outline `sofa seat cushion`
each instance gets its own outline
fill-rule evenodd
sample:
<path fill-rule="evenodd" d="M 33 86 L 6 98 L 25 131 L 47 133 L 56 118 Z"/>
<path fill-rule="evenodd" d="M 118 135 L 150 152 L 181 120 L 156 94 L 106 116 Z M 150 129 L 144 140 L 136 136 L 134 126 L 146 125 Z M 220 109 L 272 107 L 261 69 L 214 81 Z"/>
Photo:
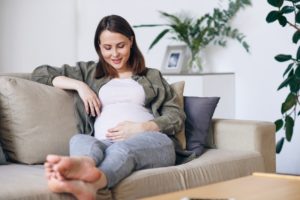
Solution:
<path fill-rule="evenodd" d="M 126 178 L 113 188 L 112 193 L 113 198 L 118 200 L 135 199 L 171 192 L 185 189 L 182 175 L 178 171 L 176 166 L 172 166 L 170 167 L 166 167 L 142 170 L 134 172 L 133 174 Z"/>
<path fill-rule="evenodd" d="M 46 179 L 44 175 L 44 170 L 42 165 L 35 166 L 31 165 L 13 164 L 6 165 L 0 165 L 0 199 L 11 200 L 39 200 L 43 199 L 67 200 L 75 200 L 75 198 L 68 194 L 55 194 L 48 190 L 47 183 Z M 99 196 L 98 194 L 97 199 L 102 199 L 106 200 L 111 199 L 110 192 L 107 190 L 99 191 Z"/>
<path fill-rule="evenodd" d="M 264 172 L 264 162 L 262 157 L 259 153 L 255 152 L 247 151 L 239 151 L 219 149 L 210 149 L 196 159 L 190 162 L 183 165 L 179 165 L 178 168 L 182 173 L 185 181 L 186 188 L 191 188 L 199 186 L 213 183 L 232 179 L 244 176 L 250 175 L 254 172 Z"/>
<path fill-rule="evenodd" d="M 122 181 L 113 189 L 112 194 L 114 198 L 119 200 L 134 199 L 161 194 L 190 188 L 211 183 L 222 181 L 249 175 L 257 171 L 264 171 L 263 160 L 259 153 L 248 151 L 237 151 L 210 149 L 205 152 L 201 156 L 194 160 L 184 164 L 170 167 L 142 170 L 134 173 Z"/>

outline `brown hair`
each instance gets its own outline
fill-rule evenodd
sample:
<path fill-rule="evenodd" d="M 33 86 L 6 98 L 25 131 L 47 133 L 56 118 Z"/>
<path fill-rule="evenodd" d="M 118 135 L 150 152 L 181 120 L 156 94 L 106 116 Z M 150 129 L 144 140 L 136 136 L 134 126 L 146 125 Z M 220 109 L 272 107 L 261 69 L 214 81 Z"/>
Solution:
<path fill-rule="evenodd" d="M 121 34 L 132 40 L 132 46 L 130 51 L 130 55 L 128 61 L 129 67 L 131 68 L 134 75 L 142 75 L 146 72 L 145 61 L 143 56 L 137 45 L 134 32 L 129 23 L 125 19 L 120 16 L 116 15 L 110 15 L 103 18 L 99 23 L 95 33 L 94 40 L 94 45 L 97 53 L 99 57 L 99 62 L 98 60 L 95 76 L 95 78 L 108 77 L 112 77 L 114 78 L 118 76 L 117 71 L 110 65 L 105 61 L 101 52 L 99 44 L 99 38 L 102 32 L 105 30 Z"/>

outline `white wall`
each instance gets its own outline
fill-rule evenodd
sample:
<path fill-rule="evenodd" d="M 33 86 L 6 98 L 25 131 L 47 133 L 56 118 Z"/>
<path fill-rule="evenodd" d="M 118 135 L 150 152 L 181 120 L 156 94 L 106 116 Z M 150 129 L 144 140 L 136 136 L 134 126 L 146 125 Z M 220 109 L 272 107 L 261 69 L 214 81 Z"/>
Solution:
<path fill-rule="evenodd" d="M 94 0 L 0 0 L 0 72 L 30 72 L 36 66 L 45 63 L 55 65 L 60 65 L 66 63 L 72 64 L 76 61 L 82 60 L 84 61 L 97 59 L 93 44 L 94 32 L 99 21 L 104 16 L 110 14 L 118 14 L 126 18 L 132 25 L 150 23 L 161 23 L 165 22 L 159 16 L 157 10 L 175 13 L 183 9 L 196 16 L 211 11 L 214 6 L 218 5 L 218 1 L 191 0 L 187 1 L 179 0 L 154 0 L 150 1 L 128 0 L 116 0 L 112 1 Z M 247 35 L 247 40 L 251 47 L 251 54 L 247 54 L 237 42 L 231 41 L 226 49 L 219 47 L 209 47 L 205 49 L 206 56 L 206 64 L 210 70 L 221 72 L 236 71 L 236 118 L 244 119 L 273 121 L 280 117 L 280 106 L 287 93 L 275 91 L 282 80 L 282 73 L 286 65 L 275 61 L 273 57 L 280 53 L 295 53 L 296 48 L 290 41 L 292 32 L 286 28 L 282 28 L 277 24 L 266 24 L 265 19 L 266 15 L 272 8 L 263 0 L 252 0 L 253 6 L 240 13 L 232 24 Z M 160 68 L 167 45 L 173 43 L 166 39 L 160 43 L 152 50 L 148 52 L 147 48 L 161 29 L 151 28 L 145 29 L 135 29 L 138 43 L 145 56 L 148 67 Z M 282 153 L 277 156 L 277 172 L 300 173 L 299 145 L 299 123 L 298 121 L 292 143 L 285 145 Z M 281 132 L 276 134 L 280 136 Z"/>
<path fill-rule="evenodd" d="M 0 68 L 0 72 L 30 72 L 35 66 L 43 64 L 61 65 L 63 63 L 74 63 L 76 60 L 77 36 L 76 17 L 76 1 L 70 0 L 0 0 Z"/>

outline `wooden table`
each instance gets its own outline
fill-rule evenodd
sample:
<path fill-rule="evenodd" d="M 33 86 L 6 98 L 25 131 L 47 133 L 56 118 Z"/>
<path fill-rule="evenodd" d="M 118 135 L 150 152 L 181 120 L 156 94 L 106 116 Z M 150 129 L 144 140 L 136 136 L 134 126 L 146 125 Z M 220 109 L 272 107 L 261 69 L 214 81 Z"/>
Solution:
<path fill-rule="evenodd" d="M 223 200 L 227 199 L 234 200 L 300 200 L 300 176 L 283 175 L 273 174 L 259 173 L 255 173 L 251 176 L 249 176 L 231 180 L 213 184 L 182 191 L 161 195 L 143 199 L 144 200 L 188 200 L 186 199 L 195 200 L 209 200 L 207 199 Z"/>

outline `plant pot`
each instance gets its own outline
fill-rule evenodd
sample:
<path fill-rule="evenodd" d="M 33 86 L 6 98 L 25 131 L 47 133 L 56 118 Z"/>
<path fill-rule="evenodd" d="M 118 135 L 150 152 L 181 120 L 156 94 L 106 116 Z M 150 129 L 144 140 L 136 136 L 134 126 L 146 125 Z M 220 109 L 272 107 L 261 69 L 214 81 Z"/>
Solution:
<path fill-rule="evenodd" d="M 188 62 L 188 67 L 187 72 L 192 74 L 195 73 L 202 73 L 204 71 L 205 59 L 204 59 L 205 57 L 203 53 L 203 51 L 198 52 L 195 56 L 191 56 Z"/>

